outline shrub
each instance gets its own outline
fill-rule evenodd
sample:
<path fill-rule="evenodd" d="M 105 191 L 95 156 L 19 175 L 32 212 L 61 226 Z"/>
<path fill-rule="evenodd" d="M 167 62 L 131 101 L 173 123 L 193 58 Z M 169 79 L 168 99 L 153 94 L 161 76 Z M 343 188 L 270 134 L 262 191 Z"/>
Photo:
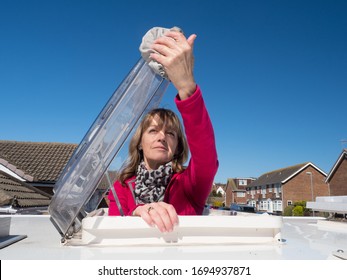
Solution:
<path fill-rule="evenodd" d="M 283 216 L 291 216 L 293 215 L 292 211 L 293 211 L 294 206 L 290 205 L 286 207 L 285 208 L 283 212 Z"/>
<path fill-rule="evenodd" d="M 295 216 L 303 216 L 304 214 L 304 207 L 300 205 L 296 206 L 295 206 L 292 211 L 294 217 Z"/>
<path fill-rule="evenodd" d="M 214 207 L 219 207 L 217 208 L 222 207 L 223 207 L 223 202 L 219 201 L 214 201 L 213 204 Z"/>
<path fill-rule="evenodd" d="M 293 203 L 294 207 L 297 206 L 302 206 L 305 210 L 306 206 L 306 201 L 297 201 Z"/>

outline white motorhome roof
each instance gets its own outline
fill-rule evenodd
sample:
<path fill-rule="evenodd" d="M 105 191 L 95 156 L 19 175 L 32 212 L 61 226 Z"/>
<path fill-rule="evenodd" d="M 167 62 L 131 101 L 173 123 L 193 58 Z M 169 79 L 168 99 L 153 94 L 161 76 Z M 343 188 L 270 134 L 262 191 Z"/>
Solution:
<path fill-rule="evenodd" d="M 346 258 L 347 246 L 347 223 L 337 222 L 328 222 L 324 219 L 316 217 L 284 217 L 281 232 L 282 242 L 266 243 L 241 243 L 200 245 L 178 244 L 137 246 L 97 246 L 93 245 L 75 246 L 67 246 L 60 243 L 61 237 L 49 219 L 49 215 L 11 215 L 10 236 L 26 235 L 27 237 L 0 250 L 0 260 L 11 260 L 50 259 L 54 260 L 65 259 L 77 260 L 104 259 L 120 260 L 143 259 L 164 259 L 181 260 L 196 259 L 260 260 L 326 260 Z M 8 215 L 3 215 L 2 217 L 8 217 Z M 326 223 L 330 223 L 327 227 Z"/>

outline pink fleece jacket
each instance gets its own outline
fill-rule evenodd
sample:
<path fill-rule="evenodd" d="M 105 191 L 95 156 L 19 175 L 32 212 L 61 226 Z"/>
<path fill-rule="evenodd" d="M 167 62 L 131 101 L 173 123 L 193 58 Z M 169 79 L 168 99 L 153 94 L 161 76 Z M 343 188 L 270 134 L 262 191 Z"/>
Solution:
<path fill-rule="evenodd" d="M 181 113 L 187 139 L 191 155 L 188 166 L 184 171 L 174 174 L 165 192 L 164 198 L 164 202 L 171 204 L 174 206 L 178 215 L 201 215 L 207 198 L 211 190 L 214 178 L 218 168 L 218 161 L 214 133 L 210 118 L 206 109 L 200 88 L 197 86 L 195 93 L 186 100 L 180 100 L 177 96 L 175 102 L 180 113 Z M 126 180 L 127 186 L 123 186 L 119 181 L 114 182 L 114 187 L 124 214 L 125 215 L 131 215 L 133 211 L 137 206 L 131 189 L 134 189 L 135 176 Z M 108 197 L 110 201 L 109 210 L 109 215 L 120 215 L 120 212 L 115 201 L 113 194 L 110 190 Z M 131 188 L 127 184 L 131 184 Z"/>

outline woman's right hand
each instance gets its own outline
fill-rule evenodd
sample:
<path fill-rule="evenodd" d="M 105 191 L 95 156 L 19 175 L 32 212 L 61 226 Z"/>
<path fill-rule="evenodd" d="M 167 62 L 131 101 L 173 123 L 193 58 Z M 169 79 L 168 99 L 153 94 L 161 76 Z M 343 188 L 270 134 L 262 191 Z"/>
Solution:
<path fill-rule="evenodd" d="M 178 225 L 178 216 L 176 211 L 174 207 L 170 204 L 163 202 L 158 202 L 156 203 L 152 203 L 139 206 L 133 211 L 133 215 L 142 217 L 147 224 L 151 226 L 155 226 L 162 232 L 170 232 L 174 230 L 174 226 Z"/>
<path fill-rule="evenodd" d="M 193 48 L 196 35 L 192 34 L 188 39 L 181 33 L 177 31 L 169 31 L 163 36 L 156 39 L 151 47 L 155 52 L 151 53 L 150 57 L 163 65 L 166 73 L 177 90 L 181 100 L 184 100 L 194 93 L 196 89 L 196 85 L 193 73 L 194 63 Z"/>

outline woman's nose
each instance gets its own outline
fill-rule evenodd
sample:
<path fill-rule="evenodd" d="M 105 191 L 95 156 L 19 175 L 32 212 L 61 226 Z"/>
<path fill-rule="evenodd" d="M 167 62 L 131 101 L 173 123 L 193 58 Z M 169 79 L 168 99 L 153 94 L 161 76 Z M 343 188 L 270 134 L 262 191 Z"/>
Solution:
<path fill-rule="evenodd" d="M 158 136 L 158 140 L 160 141 L 164 141 L 165 143 L 166 139 L 166 135 L 165 131 L 159 131 Z"/>

